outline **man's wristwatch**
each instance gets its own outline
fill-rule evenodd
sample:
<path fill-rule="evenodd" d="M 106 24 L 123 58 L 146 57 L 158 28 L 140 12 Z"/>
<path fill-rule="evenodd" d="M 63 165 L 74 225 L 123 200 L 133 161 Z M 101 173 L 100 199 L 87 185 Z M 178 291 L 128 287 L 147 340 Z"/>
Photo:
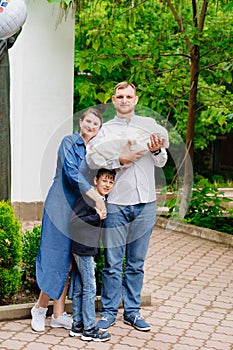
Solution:
<path fill-rule="evenodd" d="M 153 155 L 157 155 L 161 153 L 161 149 L 159 149 L 157 150 L 151 153 L 153 153 Z"/>

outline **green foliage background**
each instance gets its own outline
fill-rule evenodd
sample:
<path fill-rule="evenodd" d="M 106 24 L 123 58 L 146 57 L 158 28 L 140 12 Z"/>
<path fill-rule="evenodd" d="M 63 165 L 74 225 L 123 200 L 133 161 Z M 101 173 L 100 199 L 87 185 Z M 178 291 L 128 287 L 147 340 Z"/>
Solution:
<path fill-rule="evenodd" d="M 138 87 L 139 103 L 163 115 L 185 139 L 189 91 L 190 87 L 190 54 L 185 39 L 185 35 L 189 36 L 191 43 L 200 45 L 201 60 L 199 69 L 198 106 L 195 133 L 195 149 L 204 149 L 219 133 L 223 134 L 231 131 L 233 126 L 232 100 L 233 86 L 232 82 L 233 70 L 233 7 L 230 1 L 213 1 L 209 2 L 204 29 L 202 36 L 198 36 L 193 24 L 191 2 L 187 0 L 181 1 L 177 0 L 171 1 L 183 20 L 184 33 L 180 33 L 176 22 L 170 10 L 164 1 L 153 0 L 132 2 L 126 1 L 97 1 L 87 2 L 84 8 L 79 9 L 76 13 L 76 24 L 74 98 L 75 103 L 74 108 L 75 112 L 96 104 L 111 102 L 111 98 L 114 85 L 120 81 L 125 80 L 132 81 Z M 199 13 L 203 1 L 197 1 Z"/>

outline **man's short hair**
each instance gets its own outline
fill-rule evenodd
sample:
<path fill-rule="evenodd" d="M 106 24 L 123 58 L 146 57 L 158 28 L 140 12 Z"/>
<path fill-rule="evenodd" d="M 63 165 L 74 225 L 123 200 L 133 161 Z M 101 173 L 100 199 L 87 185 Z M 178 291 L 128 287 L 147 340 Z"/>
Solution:
<path fill-rule="evenodd" d="M 117 90 L 122 89 L 124 89 L 128 87 L 129 86 L 131 86 L 135 92 L 136 95 L 136 88 L 134 84 L 133 83 L 124 81 L 125 82 L 121 82 L 117 84 L 114 88 L 114 94 L 115 94 Z"/>

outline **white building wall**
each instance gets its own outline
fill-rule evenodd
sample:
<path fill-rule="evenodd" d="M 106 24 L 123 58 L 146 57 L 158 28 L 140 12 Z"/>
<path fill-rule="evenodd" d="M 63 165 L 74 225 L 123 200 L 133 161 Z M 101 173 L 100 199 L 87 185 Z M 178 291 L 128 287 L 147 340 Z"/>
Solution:
<path fill-rule="evenodd" d="M 45 0 L 27 0 L 28 16 L 22 31 L 13 47 L 9 50 L 10 58 L 11 82 L 11 125 L 12 159 L 12 202 L 26 202 L 43 201 L 52 182 L 55 171 L 57 151 L 60 142 L 64 135 L 72 133 L 73 93 L 74 25 L 74 18 L 71 13 L 67 19 L 63 18 L 61 23 L 57 24 L 60 10 L 58 6 L 51 5 Z"/>

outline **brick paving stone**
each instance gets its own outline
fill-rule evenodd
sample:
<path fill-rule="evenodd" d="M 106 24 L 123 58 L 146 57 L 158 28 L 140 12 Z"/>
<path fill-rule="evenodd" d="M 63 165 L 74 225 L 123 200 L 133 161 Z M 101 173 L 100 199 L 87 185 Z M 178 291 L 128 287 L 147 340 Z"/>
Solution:
<path fill-rule="evenodd" d="M 6 322 L 1 326 L 1 330 L 14 331 L 12 332 L 22 331 L 26 329 L 27 329 L 27 325 L 24 324 L 20 322 L 16 321 L 11 321 L 13 322 Z"/>
<path fill-rule="evenodd" d="M 186 322 L 178 320 L 173 320 L 175 319 L 171 320 L 167 323 L 168 324 L 166 325 L 171 327 L 185 330 L 190 328 L 191 327 L 191 323 L 190 322 Z"/>
<path fill-rule="evenodd" d="M 193 315 L 188 315 L 183 313 L 179 313 L 175 315 L 174 318 L 175 319 L 189 322 L 193 322 L 191 323 L 195 322 L 195 321 L 197 317 Z"/>
<path fill-rule="evenodd" d="M 59 345 L 63 345 L 73 347 L 75 347 L 76 343 L 79 344 L 77 343 L 83 344 L 83 342 L 78 338 L 80 337 L 72 337 L 66 336 L 68 337 L 64 337 L 60 343 L 59 344 Z"/>
<path fill-rule="evenodd" d="M 188 307 L 180 309 L 179 312 L 186 315 L 191 316 L 200 316 L 202 314 L 203 310 L 203 308 L 199 309 L 191 308 L 190 309 L 188 304 Z"/>
<path fill-rule="evenodd" d="M 117 336 L 117 335 L 125 337 L 129 335 L 128 334 L 130 333 L 130 330 L 126 329 L 124 329 L 117 327 L 111 327 L 111 329 L 110 330 L 112 335 Z"/>
<path fill-rule="evenodd" d="M 184 307 L 185 305 L 185 303 L 179 302 L 168 300 L 164 302 L 163 304 L 164 306 L 168 306 L 177 307 L 175 308 L 180 309 Z"/>
<path fill-rule="evenodd" d="M 154 317 L 150 319 L 151 326 L 152 324 L 153 326 L 153 327 L 155 331 L 155 332 L 159 330 L 158 329 L 167 324 L 168 320 L 166 319 L 161 319 L 156 316 L 154 316 Z"/>
<path fill-rule="evenodd" d="M 46 334 L 42 334 L 36 341 L 41 343 L 52 344 L 58 344 L 62 339 L 62 337 L 60 337 L 52 335 Z"/>
<path fill-rule="evenodd" d="M 136 350 L 140 349 L 137 347 L 132 346 L 134 347 L 132 347 L 128 345 L 122 344 L 117 344 L 114 346 L 114 350 Z"/>
<path fill-rule="evenodd" d="M 189 344 L 188 348 L 189 349 L 187 349 L 187 345 L 177 344 L 174 345 L 172 350 L 194 350 L 198 350 L 200 348 L 195 346 L 190 346 Z"/>
<path fill-rule="evenodd" d="M 164 326 L 162 329 L 163 333 L 165 333 L 171 335 L 180 336 L 184 334 L 185 330 L 181 328 L 170 327 L 168 326 Z"/>
<path fill-rule="evenodd" d="M 16 340 L 27 341 L 28 343 L 28 341 L 32 342 L 36 340 L 36 339 L 40 337 L 38 333 L 34 332 L 18 332 L 18 333 L 12 336 L 11 339 Z"/>
<path fill-rule="evenodd" d="M 37 343 L 33 342 L 33 344 L 31 341 L 31 343 L 27 345 L 24 349 L 27 350 L 48 350 L 53 349 L 51 345 L 52 344 L 45 344 Z"/>
<path fill-rule="evenodd" d="M 213 333 L 215 331 L 216 327 L 214 326 L 207 325 L 203 324 L 193 323 L 191 329 L 193 330 L 202 331 L 206 333 L 207 334 Z"/>
<path fill-rule="evenodd" d="M 0 338 L 1 342 L 2 340 L 11 338 L 15 333 L 15 332 L 4 331 L 0 330 Z"/>
<path fill-rule="evenodd" d="M 130 346 L 135 347 L 142 349 L 145 347 L 146 341 L 145 339 L 141 339 L 138 337 L 139 338 L 131 337 L 130 342 Z M 127 345 L 128 345 L 129 342 L 127 338 L 122 337 L 120 341 L 120 344 Z"/>
<path fill-rule="evenodd" d="M 7 339 L 9 340 L 6 340 L 1 343 L 1 347 L 5 347 L 7 349 L 14 350 L 18 350 L 24 347 L 27 343 L 25 342 L 20 342 L 22 341 Z"/>
<path fill-rule="evenodd" d="M 76 350 L 79 348 L 75 347 L 72 347 L 57 345 L 53 345 L 52 350 Z M 83 347 L 80 347 L 80 349 L 83 349 Z"/>
<path fill-rule="evenodd" d="M 112 349 L 112 345 L 109 341 L 102 343 L 104 342 L 96 342 L 90 341 L 92 342 L 82 342 L 82 348 L 79 348 L 83 350 L 83 349 L 94 350 L 108 350 Z"/>
<path fill-rule="evenodd" d="M 177 343 L 178 337 L 179 336 L 173 335 L 175 334 L 171 335 L 167 333 L 159 332 L 161 333 L 156 334 L 155 336 L 155 340 L 163 341 L 165 343 L 167 342 L 173 344 Z"/>
<path fill-rule="evenodd" d="M 184 336 L 179 339 L 179 344 L 182 344 L 188 346 L 195 346 L 200 348 L 200 350 L 203 345 L 205 341 L 205 340 L 187 336 Z"/>
<path fill-rule="evenodd" d="M 220 341 L 225 343 L 229 343 L 233 344 L 233 335 L 224 333 L 218 333 L 216 332 L 211 335 L 211 339 L 209 340 L 215 340 Z"/>
<path fill-rule="evenodd" d="M 203 339 L 205 340 L 209 338 L 209 334 L 204 331 L 192 330 L 187 330 L 185 334 L 186 337 L 189 337 L 197 339 Z"/>
<path fill-rule="evenodd" d="M 144 332 L 140 331 L 137 330 L 132 327 L 132 329 L 129 335 L 129 336 L 141 339 L 149 340 L 150 339 L 153 337 L 154 333 L 153 328 L 152 331 L 148 332 Z"/>
<path fill-rule="evenodd" d="M 178 312 L 180 308 L 173 306 L 175 307 L 171 306 L 160 306 L 158 309 L 159 312 L 162 313 L 160 312 L 164 313 L 163 312 L 167 314 L 173 315 L 177 313 Z"/>
<path fill-rule="evenodd" d="M 218 310 L 216 308 L 215 313 L 213 310 L 209 311 L 204 311 L 202 316 L 206 317 L 207 318 L 216 320 L 220 321 L 220 320 L 224 319 L 225 315 L 224 316 L 225 311 L 224 309 Z"/>
<path fill-rule="evenodd" d="M 219 323 L 216 319 L 204 317 L 205 316 L 200 316 L 202 317 L 198 317 L 195 322 L 198 323 L 202 324 L 209 325 L 217 326 Z"/>
<path fill-rule="evenodd" d="M 229 313 L 226 317 L 226 320 L 232 320 L 233 322 L 233 312 Z"/>
<path fill-rule="evenodd" d="M 211 349 L 218 350 L 231 350 L 233 349 L 232 344 L 224 342 L 222 342 L 214 340 L 208 340 L 205 345 L 207 348 L 213 350 Z"/>
<path fill-rule="evenodd" d="M 185 297 L 181 292 L 179 295 L 179 291 L 176 295 L 172 296 L 171 296 L 170 300 L 178 301 L 182 301 L 186 304 L 190 303 L 192 299 L 189 297 L 188 298 L 186 294 Z"/>
<path fill-rule="evenodd" d="M 147 344 L 149 348 L 148 349 L 152 348 L 154 350 L 173 350 L 173 347 L 174 345 L 167 342 L 162 342 L 158 340 L 154 340 L 147 343 Z M 147 350 L 147 346 L 145 349 Z M 143 348 L 142 350 L 144 350 Z"/>
<path fill-rule="evenodd" d="M 229 328 L 230 327 L 232 327 L 232 320 L 223 320 L 222 322 L 221 320 L 221 325 L 226 332 Z M 231 329 L 232 331 L 232 328 Z"/>

